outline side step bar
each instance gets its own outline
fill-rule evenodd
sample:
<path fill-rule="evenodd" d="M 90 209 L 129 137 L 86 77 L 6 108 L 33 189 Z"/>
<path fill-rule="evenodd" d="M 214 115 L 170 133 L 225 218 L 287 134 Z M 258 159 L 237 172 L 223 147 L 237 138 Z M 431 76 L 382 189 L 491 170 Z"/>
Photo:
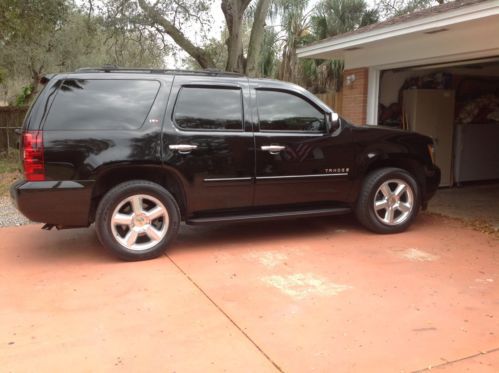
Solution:
<path fill-rule="evenodd" d="M 258 221 L 280 219 L 293 218 L 310 217 L 334 215 L 339 215 L 348 213 L 352 210 L 347 207 L 337 207 L 335 208 L 307 209 L 307 210 L 280 211 L 261 213 L 217 216 L 210 216 L 193 218 L 186 221 L 186 224 L 192 225 L 211 224 L 230 222 Z"/>

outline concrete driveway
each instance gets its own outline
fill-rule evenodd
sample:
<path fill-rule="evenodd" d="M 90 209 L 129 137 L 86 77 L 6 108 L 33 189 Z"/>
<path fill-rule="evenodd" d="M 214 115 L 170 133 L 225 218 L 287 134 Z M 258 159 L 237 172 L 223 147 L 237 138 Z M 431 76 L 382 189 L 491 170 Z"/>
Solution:
<path fill-rule="evenodd" d="M 206 371 L 255 372 L 405 372 L 426 370 L 492 372 L 499 371 L 499 240 L 469 229 L 455 221 L 422 214 L 409 232 L 388 236 L 370 234 L 348 217 L 339 217 L 207 227 L 182 227 L 178 240 L 166 256 L 147 262 L 127 263 L 117 261 L 100 247 L 93 229 L 45 232 L 37 225 L 0 229 L 0 370 L 8 372 L 65 371 L 202 372 Z"/>

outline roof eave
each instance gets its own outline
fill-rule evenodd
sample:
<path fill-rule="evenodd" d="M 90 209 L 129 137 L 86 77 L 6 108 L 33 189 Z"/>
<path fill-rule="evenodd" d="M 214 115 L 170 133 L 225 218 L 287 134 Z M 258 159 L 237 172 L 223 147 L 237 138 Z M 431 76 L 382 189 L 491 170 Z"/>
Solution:
<path fill-rule="evenodd" d="M 455 24 L 495 15 L 499 14 L 499 0 L 486 2 L 427 17 L 385 27 L 378 29 L 331 40 L 325 40 L 312 45 L 300 48 L 296 51 L 299 58 L 308 57 L 313 57 L 317 55 L 326 53 L 341 56 L 346 49 L 355 48 L 362 45 L 398 36 L 401 36 L 418 32 L 422 32 Z"/>

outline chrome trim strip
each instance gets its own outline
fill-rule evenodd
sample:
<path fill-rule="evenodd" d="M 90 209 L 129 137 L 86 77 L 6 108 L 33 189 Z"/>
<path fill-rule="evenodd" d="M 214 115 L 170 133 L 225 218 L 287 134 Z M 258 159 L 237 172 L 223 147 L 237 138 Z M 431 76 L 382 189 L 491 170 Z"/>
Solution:
<path fill-rule="evenodd" d="M 233 181 L 251 181 L 252 179 L 252 177 L 240 177 L 238 178 L 206 178 L 205 177 L 204 182 L 216 182 Z"/>
<path fill-rule="evenodd" d="M 342 176 L 346 176 L 349 174 L 347 173 L 339 173 L 331 174 L 333 173 L 329 174 L 322 174 L 302 175 L 294 175 L 274 176 L 263 176 L 255 178 L 258 180 L 275 179 L 283 179 L 304 178 L 325 177 Z"/>

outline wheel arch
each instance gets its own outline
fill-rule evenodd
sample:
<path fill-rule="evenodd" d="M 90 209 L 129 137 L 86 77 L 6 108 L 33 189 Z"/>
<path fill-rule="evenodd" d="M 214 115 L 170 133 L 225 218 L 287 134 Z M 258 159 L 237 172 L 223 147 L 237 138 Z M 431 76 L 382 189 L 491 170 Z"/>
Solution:
<path fill-rule="evenodd" d="M 179 207 L 182 219 L 187 212 L 187 199 L 185 193 L 185 188 L 182 179 L 174 169 L 160 165 L 145 165 L 141 164 L 137 165 L 123 164 L 115 165 L 102 169 L 94 176 L 96 181 L 93 187 L 92 194 L 92 205 L 89 218 L 92 223 L 95 219 L 95 214 L 100 201 L 105 194 L 111 189 L 117 185 L 124 182 L 134 180 L 147 180 L 159 184 L 169 191 L 174 197 Z"/>
<path fill-rule="evenodd" d="M 367 165 L 363 174 L 364 178 L 371 172 L 378 169 L 391 167 L 398 168 L 405 170 L 415 178 L 417 184 L 420 189 L 420 200 L 422 203 L 423 198 L 421 197 L 425 195 L 425 177 L 424 166 L 419 160 L 412 158 L 408 157 L 396 156 L 387 156 L 375 159 Z"/>

